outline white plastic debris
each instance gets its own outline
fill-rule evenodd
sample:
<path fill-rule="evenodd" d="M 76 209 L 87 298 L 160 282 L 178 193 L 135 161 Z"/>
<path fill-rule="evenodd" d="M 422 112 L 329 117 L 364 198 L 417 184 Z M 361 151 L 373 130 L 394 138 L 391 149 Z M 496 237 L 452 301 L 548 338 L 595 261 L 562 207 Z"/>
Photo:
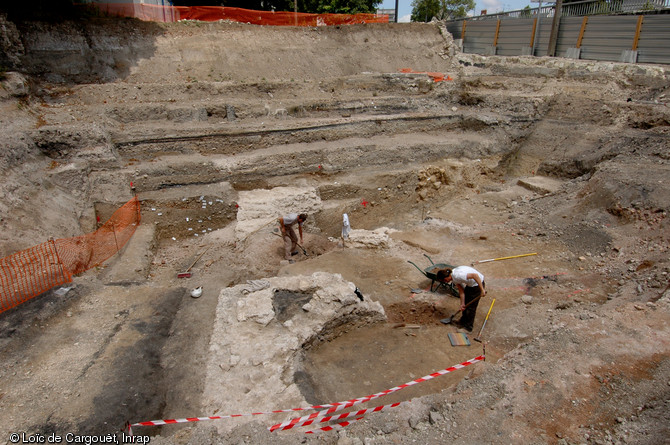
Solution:
<path fill-rule="evenodd" d="M 71 287 L 62 287 L 54 291 L 55 294 L 59 296 L 62 296 L 66 294 L 73 288 Z"/>
<path fill-rule="evenodd" d="M 347 239 L 351 230 L 351 229 L 348 216 L 345 212 L 345 214 L 343 214 L 343 223 L 342 234 L 342 238 Z"/>

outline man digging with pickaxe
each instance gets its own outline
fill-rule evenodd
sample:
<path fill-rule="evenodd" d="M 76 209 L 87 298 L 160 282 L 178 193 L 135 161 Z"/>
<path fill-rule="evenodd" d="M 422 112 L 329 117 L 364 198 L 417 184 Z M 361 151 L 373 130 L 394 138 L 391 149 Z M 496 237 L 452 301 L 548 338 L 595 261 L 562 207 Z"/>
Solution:
<path fill-rule="evenodd" d="M 293 231 L 293 226 L 297 224 L 299 229 L 300 243 L 303 243 L 303 224 L 307 218 L 307 214 L 302 213 L 300 214 L 291 213 L 278 219 L 279 225 L 285 245 L 285 259 L 292 263 L 294 262 L 291 257 L 292 256 L 298 254 L 296 247 L 299 246 L 298 239 L 294 230 Z"/>

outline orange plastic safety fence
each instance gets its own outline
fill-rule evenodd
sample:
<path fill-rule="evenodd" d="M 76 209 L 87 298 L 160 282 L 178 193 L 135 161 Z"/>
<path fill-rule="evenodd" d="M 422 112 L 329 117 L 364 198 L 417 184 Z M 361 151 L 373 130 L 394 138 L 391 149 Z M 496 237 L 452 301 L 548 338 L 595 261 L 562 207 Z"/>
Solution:
<path fill-rule="evenodd" d="M 71 281 L 72 277 L 68 270 L 64 268 L 58 258 L 58 254 L 53 240 L 16 253 L 7 257 L 0 259 L 0 312 L 10 309 L 51 288 Z"/>
<path fill-rule="evenodd" d="M 430 72 L 416 71 L 410 68 L 404 68 L 399 71 L 403 73 L 425 74 L 433 79 L 434 82 L 447 81 L 452 81 L 453 79 L 452 77 L 443 73 L 435 72 Z"/>
<path fill-rule="evenodd" d="M 76 275 L 99 265 L 120 250 L 133 235 L 140 220 L 139 200 L 135 197 L 120 208 L 95 232 L 71 238 L 54 240 L 60 256 L 61 260 L 66 268 Z"/>
<path fill-rule="evenodd" d="M 225 20 L 260 25 L 287 26 L 326 26 L 371 23 L 389 23 L 389 16 L 385 14 L 314 14 L 283 11 L 276 12 L 251 10 L 239 8 L 212 6 L 164 6 L 147 4 L 111 3 L 95 3 L 95 7 L 105 14 L 127 17 L 133 17 L 147 21 L 172 22 L 182 20 L 214 21 Z"/>
<path fill-rule="evenodd" d="M 100 264 L 120 250 L 132 236 L 141 219 L 139 200 L 135 197 L 114 213 L 108 221 L 95 232 L 73 238 L 52 240 L 0 259 L 0 312 L 10 309 L 54 287 L 72 281 L 72 275 L 79 274 Z"/>

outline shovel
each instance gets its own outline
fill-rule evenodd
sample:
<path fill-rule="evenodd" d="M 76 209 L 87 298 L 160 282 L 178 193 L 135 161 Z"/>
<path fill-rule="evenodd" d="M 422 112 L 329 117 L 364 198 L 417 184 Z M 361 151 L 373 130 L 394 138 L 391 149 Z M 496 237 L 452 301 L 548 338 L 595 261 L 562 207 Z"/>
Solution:
<path fill-rule="evenodd" d="M 452 321 L 453 317 L 457 315 L 462 310 L 459 308 L 460 309 L 450 316 L 450 317 L 439 320 L 443 324 L 450 324 Z M 481 298 L 481 294 L 477 297 L 464 306 L 466 308 L 477 301 Z"/>
<path fill-rule="evenodd" d="M 303 247 L 301 244 L 297 243 L 296 244 L 302 251 L 305 256 L 309 256 L 308 252 Z M 277 236 L 281 238 L 284 236 L 278 233 L 276 228 L 275 231 L 271 232 L 272 234 Z"/>
<path fill-rule="evenodd" d="M 190 271 L 191 269 L 200 258 L 206 253 L 209 248 L 208 246 L 193 262 L 186 270 L 186 271 L 176 274 L 178 278 L 189 278 L 193 275 Z"/>

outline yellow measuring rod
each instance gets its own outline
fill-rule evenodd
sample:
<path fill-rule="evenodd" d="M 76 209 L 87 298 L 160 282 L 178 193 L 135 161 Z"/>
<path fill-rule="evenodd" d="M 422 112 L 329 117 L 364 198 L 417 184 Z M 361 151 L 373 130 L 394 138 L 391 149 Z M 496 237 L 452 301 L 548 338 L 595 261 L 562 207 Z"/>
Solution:
<path fill-rule="evenodd" d="M 537 255 L 537 253 L 525 253 L 527 254 L 523 254 L 511 256 L 497 258 L 482 260 L 472 263 L 473 265 L 483 263 L 495 261 L 510 259 L 524 257 L 535 255 Z"/>

